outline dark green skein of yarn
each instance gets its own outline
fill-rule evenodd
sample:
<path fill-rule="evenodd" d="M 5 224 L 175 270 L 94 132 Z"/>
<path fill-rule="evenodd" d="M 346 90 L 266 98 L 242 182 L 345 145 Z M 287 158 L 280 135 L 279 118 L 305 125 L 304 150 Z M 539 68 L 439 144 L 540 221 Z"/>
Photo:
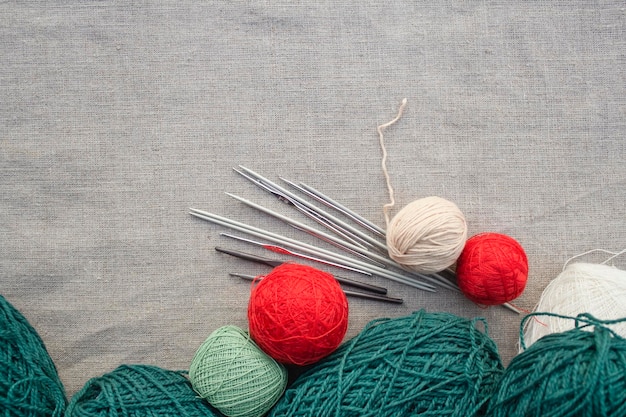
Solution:
<path fill-rule="evenodd" d="M 626 340 L 604 325 L 626 321 L 626 318 L 619 320 L 599 321 L 586 313 L 575 318 L 578 327 L 565 332 L 549 334 L 539 339 L 526 350 L 513 358 L 506 370 L 497 391 L 490 400 L 488 417 L 600 417 L 604 416 L 619 417 L 626 417 Z M 522 329 L 526 319 L 535 315 L 545 315 L 567 318 L 567 317 L 549 313 L 536 313 L 526 317 L 521 324 Z M 521 335 L 523 345 L 523 333 Z"/>
<path fill-rule="evenodd" d="M 431 416 L 468 417 L 482 415 L 503 371 L 496 345 L 477 325 L 482 319 L 470 320 L 445 313 L 427 313 L 422 310 L 402 318 L 373 320 L 359 334 L 328 357 L 319 362 L 296 380 L 270 412 L 269 417 L 289 416 L 344 417 L 349 416 L 370 417 L 401 416 Z"/>
<path fill-rule="evenodd" d="M 149 365 L 122 365 L 111 372 L 89 380 L 81 390 L 74 395 L 67 408 L 65 417 L 153 417 L 164 416 L 199 417 L 216 417 L 221 415 L 196 394 L 184 372 L 172 371 Z"/>
<path fill-rule="evenodd" d="M 56 368 L 39 335 L 20 312 L 15 309 L 4 297 L 0 295 L 0 414 L 4 417 L 57 417 L 62 416 L 67 402 L 64 389 L 57 372 Z"/>

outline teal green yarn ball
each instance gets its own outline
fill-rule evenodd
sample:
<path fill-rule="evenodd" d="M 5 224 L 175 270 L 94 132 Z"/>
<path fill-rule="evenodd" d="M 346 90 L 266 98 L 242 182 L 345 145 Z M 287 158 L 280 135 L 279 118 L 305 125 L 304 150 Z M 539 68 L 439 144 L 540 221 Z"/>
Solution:
<path fill-rule="evenodd" d="M 89 380 L 82 389 L 73 396 L 67 408 L 65 417 L 146 417 L 175 416 L 198 417 L 215 417 L 220 416 L 207 403 L 197 396 L 189 381 L 183 373 L 146 365 L 122 365 L 111 372 Z"/>
<path fill-rule="evenodd" d="M 213 406 L 228 417 L 261 417 L 276 403 L 284 391 L 287 383 L 287 372 L 284 367 L 262 351 L 252 340 L 246 332 L 235 326 L 224 326 L 214 331 L 204 342 L 197 351 L 191 363 L 189 376 L 194 389 Z"/>
<path fill-rule="evenodd" d="M 315 365 L 297 379 L 271 411 L 269 417 L 290 416 L 342 417 L 431 416 L 466 417 L 482 415 L 503 371 L 496 345 L 480 328 L 485 324 L 481 319 L 470 320 L 445 313 L 429 313 L 418 311 L 409 316 L 393 319 L 381 319 L 370 322 L 356 337 L 345 343 L 335 352 Z"/>
<path fill-rule="evenodd" d="M 4 297 L 0 296 L 0 414 L 4 417 L 55 417 L 62 416 L 67 402 L 64 389 L 59 377 L 55 366 L 40 337 L 22 314 L 13 307 Z"/>
<path fill-rule="evenodd" d="M 487 415 L 491 417 L 626 417 L 626 340 L 609 329 L 606 325 L 626 321 L 626 319 L 609 321 L 599 321 L 590 316 L 580 316 L 576 319 L 578 327 L 565 332 L 546 335 L 535 342 L 529 348 L 513 358 L 506 370 L 500 383 L 498 391 L 491 398 Z M 566 318 L 552 314 L 547 315 Z"/>

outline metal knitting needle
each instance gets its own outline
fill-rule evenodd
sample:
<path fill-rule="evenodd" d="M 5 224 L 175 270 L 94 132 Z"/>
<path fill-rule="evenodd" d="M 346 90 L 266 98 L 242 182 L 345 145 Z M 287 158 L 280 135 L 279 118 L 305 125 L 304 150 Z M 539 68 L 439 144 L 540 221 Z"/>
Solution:
<path fill-rule="evenodd" d="M 309 227 L 285 216 L 279 214 L 247 200 L 232 194 L 226 193 L 232 197 L 244 203 L 260 210 L 266 213 L 276 217 L 292 225 L 296 225 L 296 228 L 307 231 L 305 230 Z M 456 287 L 452 286 L 448 281 L 438 275 L 429 276 L 410 271 L 405 271 L 408 273 L 419 278 L 449 289 L 459 291 Z M 378 264 L 374 266 L 384 267 L 385 265 L 399 267 L 399 265 L 392 260 L 381 256 L 377 254 L 365 251 L 361 255 L 366 258 L 369 263 Z M 361 250 L 357 247 L 351 246 L 345 242 L 338 241 L 342 243 L 338 246 L 349 245 L 345 248 L 351 247 L 355 251 L 359 252 Z M 322 233 L 314 229 L 310 229 L 315 236 Z M 381 261 L 377 262 L 371 258 Z M 330 238 L 334 238 L 331 236 L 326 234 Z M 301 242 L 295 242 L 301 244 Z"/>
<path fill-rule="evenodd" d="M 324 264 L 370 276 L 372 276 L 372 273 L 356 268 L 336 263 L 293 251 L 283 247 L 275 245 L 270 245 L 250 239 L 223 232 L 220 235 L 255 245 L 274 252 L 279 253 L 286 254 Z M 434 280 L 431 281 L 445 288 L 460 292 L 460 290 L 448 281 L 444 282 L 445 278 L 441 277 L 441 282 Z M 427 275 L 425 278 L 429 278 Z"/>
<path fill-rule="evenodd" d="M 343 292 L 348 296 L 358 297 L 366 299 L 382 301 L 397 304 L 403 304 L 403 299 L 391 297 L 385 295 L 365 293 L 354 291 L 344 289 Z M 229 275 L 251 281 L 260 281 L 263 279 L 252 275 L 237 273 L 229 273 Z"/>
<path fill-rule="evenodd" d="M 295 187 L 302 192 L 329 207 L 334 209 L 348 217 L 358 224 L 380 237 L 384 239 L 386 235 L 385 230 L 346 207 L 314 188 L 304 183 L 300 182 L 299 185 L 293 183 L 282 178 L 281 179 Z"/>
<path fill-rule="evenodd" d="M 337 263 L 345 265 L 346 268 L 357 265 L 365 271 L 377 275 L 402 283 L 421 290 L 432 292 L 436 292 L 431 285 L 417 281 L 399 274 L 367 264 L 318 248 L 322 252 L 316 252 L 316 247 L 302 243 L 303 246 L 297 246 L 299 242 L 254 227 L 203 211 L 191 208 L 190 214 L 203 220 L 207 221 L 230 228 L 278 243 L 285 244 L 309 253 L 318 254 L 320 257 L 338 261 Z M 518 314 L 523 312 L 509 303 L 501 305 Z M 291 245 L 290 241 L 296 243 Z M 330 262 L 322 261 L 324 264 Z M 281 242 L 281 238 L 286 240 Z M 458 287 L 455 288 L 458 292 Z"/>
<path fill-rule="evenodd" d="M 388 249 L 386 245 L 371 237 L 357 229 L 334 217 L 283 188 L 253 171 L 240 165 L 240 168 L 246 172 L 239 171 L 235 169 L 238 173 L 284 201 L 288 201 L 302 212 L 310 216 L 312 214 L 316 216 L 320 219 L 325 219 L 320 224 L 327 226 L 326 221 L 332 220 L 331 224 L 340 223 L 342 228 L 348 229 L 357 237 L 386 254 L 388 253 Z M 357 251 L 384 264 L 397 267 L 418 278 L 452 290 L 458 291 L 458 289 L 451 285 L 447 280 L 436 274 L 429 276 L 412 271 L 408 271 L 389 258 L 380 256 L 369 251 L 364 252 L 357 250 Z M 255 208 L 264 210 L 268 214 L 275 215 L 275 213 L 260 206 L 256 206 Z M 292 226 L 294 221 L 290 219 Z M 331 227 L 331 230 L 336 230 Z"/>
<path fill-rule="evenodd" d="M 364 270 L 344 265 L 308 255 L 290 250 L 282 246 L 265 244 L 254 240 L 222 232 L 220 235 L 255 245 L 279 254 L 285 254 L 296 257 L 320 263 L 342 269 L 362 274 L 371 277 L 373 274 Z"/>
<path fill-rule="evenodd" d="M 286 223 L 299 230 L 304 231 L 318 238 L 341 248 L 353 254 L 364 258 L 380 267 L 391 266 L 403 269 L 398 263 L 387 257 L 381 256 L 380 254 L 369 251 L 361 246 L 353 245 L 336 237 L 317 230 L 311 227 L 246 199 L 227 192 L 226 194 L 235 199 L 251 207 L 277 218 Z M 452 290 L 458 290 L 442 277 L 436 274 L 429 276 L 412 271 L 406 271 L 410 274 L 422 279 Z"/>
<path fill-rule="evenodd" d="M 336 224 L 330 221 L 322 215 L 318 213 L 310 207 L 308 207 L 300 200 L 295 196 L 273 182 L 265 178 L 242 166 L 239 167 L 243 170 L 233 169 L 239 174 L 261 188 L 267 191 L 283 202 L 291 205 L 303 214 L 347 240 L 356 245 L 361 246 L 365 249 L 361 241 L 360 241 L 348 231 Z"/>
<path fill-rule="evenodd" d="M 359 268 L 369 272 L 425 291 L 436 292 L 432 285 L 405 276 L 361 261 L 301 242 L 261 229 L 217 215 L 201 210 L 190 208 L 190 214 L 201 219 L 255 236 L 305 252 L 314 256 L 321 257 L 342 264 Z"/>
<path fill-rule="evenodd" d="M 399 268 L 416 277 L 457 292 L 458 288 L 450 284 L 449 281 L 437 274 L 427 275 L 421 274 L 404 268 L 396 262 L 388 257 L 384 257 L 367 250 L 361 245 L 349 245 L 345 242 L 335 239 L 331 235 L 325 234 L 287 217 L 242 198 L 229 193 L 225 193 L 230 196 L 252 207 L 278 218 L 296 228 L 309 233 L 327 242 L 340 247 L 354 254 L 365 256 L 371 262 Z M 276 184 L 251 170 L 240 165 L 240 167 L 244 172 L 234 169 L 238 173 L 283 201 L 287 201 L 297 208 L 302 208 L 301 212 L 310 216 L 312 210 L 315 214 L 314 220 L 323 219 L 327 219 L 330 215 L 315 206 L 308 203 Z M 385 254 L 389 252 L 386 245 L 374 239 L 333 217 L 333 219 L 350 228 L 361 236 L 367 238 L 371 242 L 377 242 L 379 246 L 375 249 L 382 249 Z M 283 180 L 295 187 L 298 188 L 296 184 L 284 179 Z M 308 207 L 302 207 L 300 203 L 307 203 Z M 317 222 L 323 225 L 328 226 L 325 222 Z M 332 231 L 338 232 L 335 228 L 331 228 Z M 345 234 L 339 233 L 340 235 L 345 236 Z"/>
<path fill-rule="evenodd" d="M 285 182 L 301 192 L 344 214 L 361 226 L 373 232 L 382 237 L 386 237 L 386 231 L 363 217 L 355 213 L 351 210 L 311 187 L 301 182 L 300 185 L 280 177 Z M 394 266 L 420 278 L 428 280 L 448 289 L 459 292 L 461 291 L 456 285 L 437 273 L 431 274 L 431 279 L 424 275 L 407 269 L 397 263 L 389 258 L 384 258 L 389 262 L 384 262 L 388 265 Z M 446 270 L 454 276 L 456 275 L 451 269 Z M 385 253 L 388 253 L 388 249 L 385 245 Z"/>
<path fill-rule="evenodd" d="M 362 242 L 358 240 L 355 236 L 348 231 L 338 225 L 333 223 L 323 216 L 300 202 L 297 197 L 289 194 L 286 190 L 277 188 L 276 184 L 264 178 L 260 179 L 249 173 L 232 168 L 239 174 L 261 188 L 267 191 L 283 202 L 291 205 L 303 214 L 355 245 L 360 246 L 364 249 L 366 249 Z"/>
<path fill-rule="evenodd" d="M 342 230 L 347 230 L 355 238 L 365 243 L 382 251 L 386 251 L 385 245 L 368 235 L 306 201 L 282 187 L 265 178 L 259 174 L 247 168 L 240 165 L 239 167 L 251 176 L 265 184 L 270 186 L 275 190 L 294 203 L 294 206 L 304 213 L 308 211 L 311 215 L 320 217 L 325 222 Z"/>
<path fill-rule="evenodd" d="M 345 250 L 352 254 L 366 259 L 369 261 L 382 267 L 389 265 L 394 266 L 390 260 L 367 250 L 361 246 L 356 246 L 344 241 L 339 238 L 315 229 L 303 223 L 297 221 L 260 205 L 241 197 L 227 192 L 226 194 L 235 199 L 249 206 L 265 213 L 282 221 L 299 230 L 303 231 L 312 235 L 319 239 Z"/>
<path fill-rule="evenodd" d="M 243 259 L 262 264 L 272 267 L 276 267 L 287 262 L 284 261 L 271 259 L 235 250 L 218 247 L 214 247 L 216 251 L 234 256 L 238 258 Z M 344 277 L 333 275 L 337 281 L 343 284 L 353 286 L 353 287 L 383 295 L 387 294 L 387 290 L 386 288 L 349 279 Z"/>
<path fill-rule="evenodd" d="M 328 197 L 315 189 L 301 182 L 299 186 L 283 179 L 285 181 L 307 195 L 346 215 L 354 221 L 369 230 L 373 231 L 381 236 L 386 236 L 386 231 L 378 227 L 378 226 Z M 432 274 L 441 279 L 440 284 L 441 285 L 447 288 L 460 292 L 459 286 L 438 274 Z M 524 313 L 523 311 L 509 303 L 504 303 L 502 306 L 518 314 Z M 442 272 L 456 278 L 456 273 L 449 268 Z"/>
<path fill-rule="evenodd" d="M 435 273 L 428 276 L 414 271 L 408 270 L 401 265 L 400 265 L 395 261 L 388 257 L 384 257 L 372 252 L 368 251 L 362 253 L 371 259 L 375 259 L 386 265 L 395 267 L 403 270 L 410 274 L 438 285 L 454 291 L 459 291 L 458 287 L 455 286 L 446 279 L 440 275 Z M 293 187 L 307 195 L 311 195 L 308 191 L 294 183 L 281 177 L 281 179 Z M 375 226 L 372 222 L 367 221 L 360 216 L 355 215 L 360 218 L 365 222 Z M 266 213 L 273 215 L 275 214 L 268 210 Z M 388 253 L 388 249 L 385 244 L 385 253 Z M 381 229 L 384 237 L 385 232 Z M 357 221 L 360 226 L 361 222 Z M 350 211 L 346 207 L 345 210 Z M 354 249 L 358 251 L 358 247 Z"/>
<path fill-rule="evenodd" d="M 250 172 L 250 176 L 237 170 L 235 170 L 243 176 L 262 188 L 276 196 L 278 198 L 284 201 L 289 201 L 286 195 L 282 194 L 279 190 L 286 191 L 280 187 L 251 170 L 248 169 L 242 166 L 239 166 L 249 172 Z M 447 280 L 438 274 L 433 274 L 433 279 L 427 279 L 432 282 L 435 282 L 441 286 L 451 289 L 455 291 L 460 292 L 458 285 Z M 503 303 L 502 306 L 520 315 L 523 312 L 521 310 L 509 303 Z M 411 274 L 420 277 L 425 278 L 427 277 L 420 274 L 417 274 L 411 271 L 406 271 Z M 377 226 L 365 219 L 361 218 L 363 220 L 367 223 L 373 226 L 377 227 Z M 325 196 L 331 203 L 339 205 L 331 199 Z M 453 276 L 456 275 L 453 270 L 447 269 Z M 269 182 L 274 188 L 264 183 L 263 181 Z M 312 189 L 312 187 L 308 187 L 302 183 L 300 184 L 304 186 L 303 188 L 308 188 Z M 360 224 L 362 223 L 354 219 L 353 220 Z M 384 247 L 386 253 L 387 249 L 388 248 Z M 316 208 L 315 206 L 311 205 L 311 207 Z M 305 194 L 310 195 L 306 191 Z M 289 183 L 291 182 L 282 179 Z M 315 194 L 316 189 L 312 194 Z M 348 208 L 342 207 L 346 210 Z M 291 204 L 295 205 L 292 201 Z M 347 216 L 351 218 L 353 216 Z M 351 211 L 348 209 L 349 213 Z M 257 178 L 253 177 L 256 176 Z"/>

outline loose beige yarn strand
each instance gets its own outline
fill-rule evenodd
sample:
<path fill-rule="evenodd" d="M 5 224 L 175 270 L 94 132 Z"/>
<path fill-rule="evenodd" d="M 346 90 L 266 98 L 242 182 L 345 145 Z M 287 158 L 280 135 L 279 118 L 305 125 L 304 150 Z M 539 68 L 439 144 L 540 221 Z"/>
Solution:
<path fill-rule="evenodd" d="M 616 258 L 622 255 L 626 254 L 626 248 L 618 252 L 609 251 L 604 249 L 596 248 L 597 249 L 592 249 L 577 255 L 571 257 L 565 262 L 563 266 L 562 271 L 564 271 L 569 263 L 574 260 L 593 253 L 599 252 L 607 254 L 612 255 L 600 264 L 606 264 Z"/>
<path fill-rule="evenodd" d="M 397 122 L 401 118 L 407 103 L 407 98 L 404 98 L 399 108 L 397 116 L 392 120 L 377 127 L 377 129 L 379 136 L 379 140 L 382 152 L 382 168 L 386 183 L 390 200 L 391 201 L 383 206 L 383 212 L 387 227 L 389 224 L 389 210 L 394 207 L 395 203 L 394 192 L 386 165 L 387 157 L 387 153 L 384 141 L 383 130 Z"/>

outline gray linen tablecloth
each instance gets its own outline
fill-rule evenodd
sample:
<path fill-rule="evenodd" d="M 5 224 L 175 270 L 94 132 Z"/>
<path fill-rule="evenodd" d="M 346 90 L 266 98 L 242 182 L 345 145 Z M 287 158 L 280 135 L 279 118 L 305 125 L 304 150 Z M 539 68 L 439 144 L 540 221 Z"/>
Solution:
<path fill-rule="evenodd" d="M 217 245 L 268 255 L 256 248 L 219 236 L 226 229 L 190 217 L 188 207 L 199 208 L 312 243 L 316 240 L 246 207 L 223 193 L 233 192 L 301 220 L 300 216 L 236 174 L 232 168 L 242 164 L 276 181 L 279 176 L 309 184 L 384 227 L 382 206 L 388 201 L 376 126 L 393 118 L 403 97 L 409 99 L 404 117 L 385 132 L 389 169 L 399 208 L 420 197 L 435 195 L 454 201 L 466 215 L 470 235 L 485 231 L 509 234 L 522 244 L 529 258 L 530 274 L 526 292 L 513 303 L 531 311 L 545 287 L 570 257 L 595 248 L 617 251 L 626 247 L 626 9 L 623 1 L 341 2 L 175 1 L 156 2 L 68 1 L 1 2 L 0 13 L 0 293 L 24 313 L 44 339 L 70 396 L 89 379 L 125 363 L 146 363 L 172 369 L 187 368 L 196 349 L 209 333 L 226 323 L 245 327 L 249 284 L 228 276 L 228 272 L 263 273 L 268 269 L 214 252 Z M 483 308 L 446 289 L 432 294 L 379 278 L 373 280 L 406 301 L 401 306 L 351 299 L 348 337 L 356 335 L 371 318 L 401 316 L 418 309 L 484 317 L 506 364 L 516 354 L 521 316 L 501 307 Z M 604 255 L 592 253 L 583 260 L 602 261 Z M 626 267 L 625 258 L 616 258 L 615 266 Z"/>

